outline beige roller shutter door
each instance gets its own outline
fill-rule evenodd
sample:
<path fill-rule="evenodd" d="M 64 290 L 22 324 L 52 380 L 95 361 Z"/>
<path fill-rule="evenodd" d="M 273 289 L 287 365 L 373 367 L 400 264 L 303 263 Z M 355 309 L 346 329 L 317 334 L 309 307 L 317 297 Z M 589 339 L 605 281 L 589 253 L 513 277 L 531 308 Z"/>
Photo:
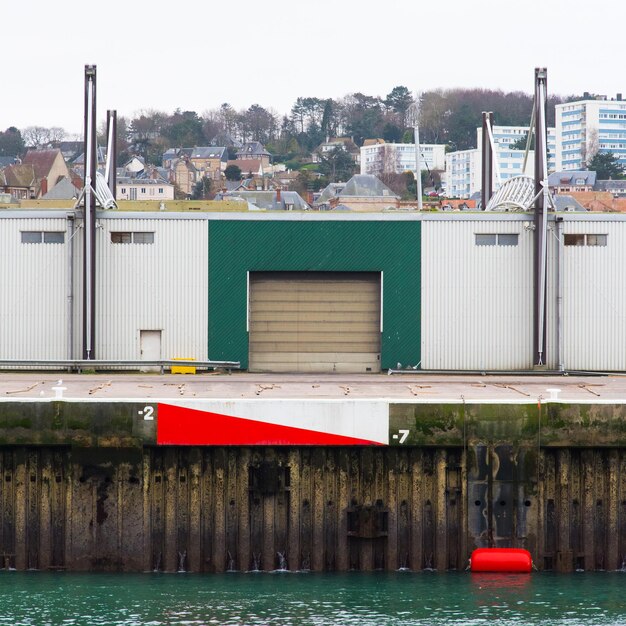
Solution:
<path fill-rule="evenodd" d="M 249 370 L 256 372 L 308 372 L 327 373 L 334 372 L 353 373 L 380 372 L 380 273 L 357 273 L 259 272 L 250 274 L 249 331 Z"/>

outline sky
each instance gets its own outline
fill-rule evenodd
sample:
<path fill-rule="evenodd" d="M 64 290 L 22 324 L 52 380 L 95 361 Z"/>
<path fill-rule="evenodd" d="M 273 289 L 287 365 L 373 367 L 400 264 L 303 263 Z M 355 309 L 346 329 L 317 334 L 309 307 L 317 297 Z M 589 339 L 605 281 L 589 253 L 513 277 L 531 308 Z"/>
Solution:
<path fill-rule="evenodd" d="M 63 0 L 56 2 L 5 2 L 1 8 L 3 65 L 0 75 L 0 128 L 38 126 L 63 128 L 70 134 L 82 134 L 84 111 L 84 65 L 97 65 L 97 117 L 103 123 L 107 109 L 116 109 L 119 116 L 132 117 L 143 111 L 195 110 L 199 115 L 228 101 L 238 111 L 256 103 L 279 114 L 287 114 L 297 97 L 339 98 L 354 91 L 384 98 L 397 84 L 417 93 L 439 88 L 480 88 L 533 93 L 534 67 L 548 68 L 548 94 L 579 95 L 586 91 L 613 97 L 626 89 L 623 72 L 624 46 L 619 33 L 626 17 L 626 0 L 604 0 L 601 5 L 581 0 L 380 0 L 203 0 L 154 0 L 150 2 Z M 614 23 L 616 28 L 600 28 Z"/>

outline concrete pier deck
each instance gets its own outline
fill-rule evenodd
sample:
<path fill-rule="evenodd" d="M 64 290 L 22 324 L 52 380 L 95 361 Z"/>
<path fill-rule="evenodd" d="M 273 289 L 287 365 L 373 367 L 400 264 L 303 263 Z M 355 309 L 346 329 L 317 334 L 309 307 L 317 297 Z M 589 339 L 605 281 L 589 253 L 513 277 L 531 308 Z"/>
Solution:
<path fill-rule="evenodd" d="M 384 375 L 330 375 L 223 373 L 204 373 L 188 375 L 122 373 L 80 374 L 17 371 L 0 373 L 0 398 L 25 399 L 51 399 L 55 397 L 54 388 L 61 379 L 65 399 L 91 399 L 114 400 L 118 399 L 219 398 L 272 398 L 277 399 L 300 398 L 321 399 L 364 398 L 368 399 L 385 398 L 393 401 L 454 402 L 464 399 L 467 403 L 494 402 L 511 403 L 555 399 L 569 403 L 626 403 L 626 374 L 582 376 L 552 375 L 510 375 L 426 374 L 420 373 Z"/>

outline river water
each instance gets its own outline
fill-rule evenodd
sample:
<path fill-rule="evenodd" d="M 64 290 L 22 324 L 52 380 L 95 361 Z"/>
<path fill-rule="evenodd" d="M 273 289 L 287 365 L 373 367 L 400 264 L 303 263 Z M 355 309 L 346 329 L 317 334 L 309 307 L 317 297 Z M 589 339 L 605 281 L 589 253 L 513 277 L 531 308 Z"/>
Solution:
<path fill-rule="evenodd" d="M 192 625 L 334 625 L 385 626 L 462 624 L 467 625 L 517 626 L 552 625 L 626 625 L 626 572 L 511 575 L 424 572 L 320 574 L 316 573 L 232 573 L 217 575 L 183 574 L 86 574 L 1 571 L 0 576 L 0 624 L 44 626 L 101 625 L 131 626 Z"/>

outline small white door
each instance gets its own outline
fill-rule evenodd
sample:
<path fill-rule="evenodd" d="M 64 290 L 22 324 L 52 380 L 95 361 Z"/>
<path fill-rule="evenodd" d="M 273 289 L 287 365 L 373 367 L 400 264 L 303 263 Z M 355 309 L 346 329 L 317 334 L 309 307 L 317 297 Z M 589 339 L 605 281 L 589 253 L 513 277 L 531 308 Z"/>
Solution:
<path fill-rule="evenodd" d="M 131 187 L 130 190 L 130 200 L 137 200 L 137 189 L 133 187 Z"/>
<path fill-rule="evenodd" d="M 161 330 L 140 330 L 140 359 L 147 361 L 156 361 L 161 360 Z M 160 367 L 156 366 L 146 366 L 141 368 L 142 372 L 160 371 Z"/>

